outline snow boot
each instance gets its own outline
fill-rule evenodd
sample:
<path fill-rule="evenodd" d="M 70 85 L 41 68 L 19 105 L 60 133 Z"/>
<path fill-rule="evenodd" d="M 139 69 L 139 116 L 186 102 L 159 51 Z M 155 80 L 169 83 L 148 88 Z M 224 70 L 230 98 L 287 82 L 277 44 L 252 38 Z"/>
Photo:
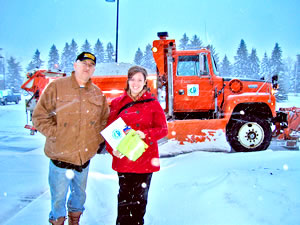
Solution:
<path fill-rule="evenodd" d="M 80 215 L 81 217 L 82 212 L 68 212 L 68 224 L 71 225 L 79 225 Z"/>
<path fill-rule="evenodd" d="M 53 225 L 64 225 L 64 222 L 66 218 L 64 217 L 59 217 L 58 219 L 54 220 L 49 220 L 49 222 Z"/>

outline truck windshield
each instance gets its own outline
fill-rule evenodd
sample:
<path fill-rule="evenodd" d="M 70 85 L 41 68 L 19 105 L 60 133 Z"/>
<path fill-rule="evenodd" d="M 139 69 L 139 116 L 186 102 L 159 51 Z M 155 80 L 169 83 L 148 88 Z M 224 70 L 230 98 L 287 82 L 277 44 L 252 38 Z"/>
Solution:
<path fill-rule="evenodd" d="M 199 55 L 190 55 L 186 56 L 180 56 L 178 57 L 177 74 L 179 76 L 197 76 L 199 73 Z"/>

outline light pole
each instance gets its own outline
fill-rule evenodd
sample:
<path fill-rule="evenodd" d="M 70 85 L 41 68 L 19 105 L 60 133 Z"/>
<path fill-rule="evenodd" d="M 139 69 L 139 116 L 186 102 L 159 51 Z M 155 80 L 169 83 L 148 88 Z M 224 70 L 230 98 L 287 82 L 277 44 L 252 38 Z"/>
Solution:
<path fill-rule="evenodd" d="M 4 49 L 0 48 L 0 75 L 2 75 L 3 83 L 3 85 L 0 85 L 1 86 L 3 87 L 0 87 L 1 88 L 5 89 L 5 62 L 4 58 L 1 54 L 1 50 L 2 50 Z"/>
<path fill-rule="evenodd" d="M 116 64 L 118 61 L 118 29 L 119 13 L 119 0 L 117 0 L 117 11 L 116 26 L 116 44 L 115 59 Z M 115 2 L 115 0 L 105 0 L 108 2 Z"/>

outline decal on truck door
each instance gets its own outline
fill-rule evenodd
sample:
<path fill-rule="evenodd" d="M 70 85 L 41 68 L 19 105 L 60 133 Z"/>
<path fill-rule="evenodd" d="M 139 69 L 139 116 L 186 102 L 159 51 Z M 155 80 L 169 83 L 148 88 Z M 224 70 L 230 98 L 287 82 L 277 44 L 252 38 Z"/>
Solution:
<path fill-rule="evenodd" d="M 197 84 L 188 84 L 187 87 L 187 96 L 199 96 L 199 85 Z"/>

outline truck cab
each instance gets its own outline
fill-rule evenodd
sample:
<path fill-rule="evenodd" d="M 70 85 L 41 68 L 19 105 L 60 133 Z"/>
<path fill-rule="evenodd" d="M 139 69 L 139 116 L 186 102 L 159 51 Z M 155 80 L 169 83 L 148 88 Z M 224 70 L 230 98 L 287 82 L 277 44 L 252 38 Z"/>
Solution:
<path fill-rule="evenodd" d="M 223 92 L 217 96 L 215 100 L 216 92 L 223 90 L 224 84 L 223 79 L 217 76 L 216 66 L 210 51 L 207 49 L 184 51 L 177 51 L 176 49 L 175 40 L 167 40 L 166 38 L 167 32 L 162 32 L 158 34 L 161 40 L 155 40 L 153 43 L 153 55 L 157 65 L 158 75 L 158 88 L 166 89 L 166 109 L 169 118 L 174 118 L 178 119 L 183 118 L 213 118 L 217 116 L 218 106 L 214 101 L 219 99 L 219 102 L 221 102 Z"/>

